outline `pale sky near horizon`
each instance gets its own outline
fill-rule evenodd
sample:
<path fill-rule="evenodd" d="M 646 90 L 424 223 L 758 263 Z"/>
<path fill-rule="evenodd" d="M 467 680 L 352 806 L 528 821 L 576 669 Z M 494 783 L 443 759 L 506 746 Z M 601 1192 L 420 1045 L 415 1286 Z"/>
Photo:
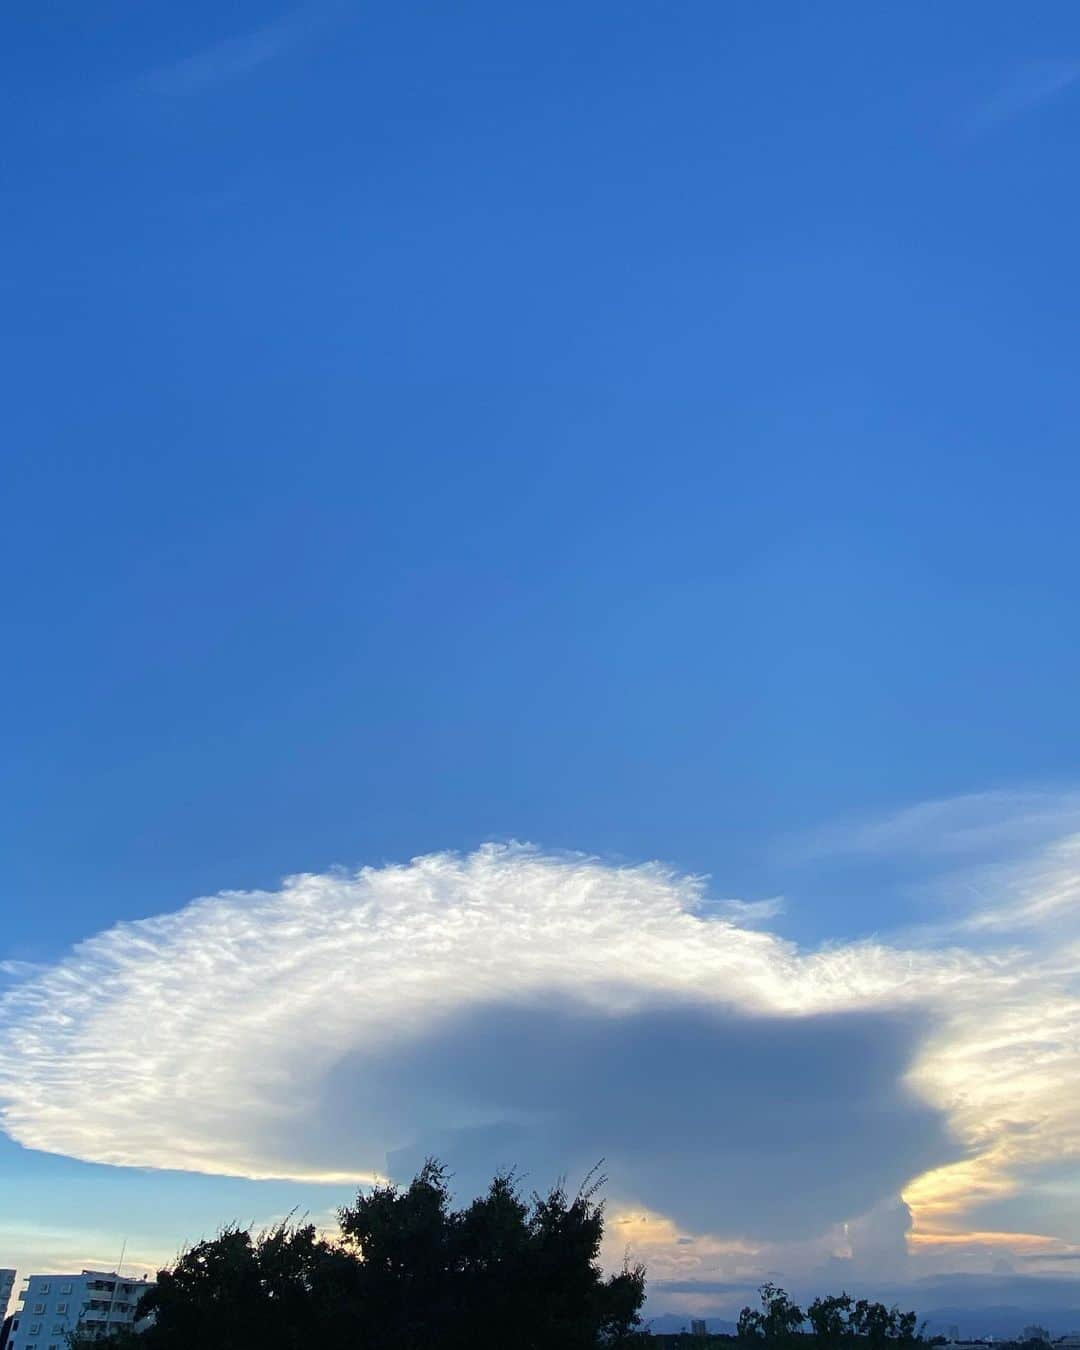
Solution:
<path fill-rule="evenodd" d="M 5 119 L 2 526 L 9 659 L 3 664 L 3 935 L 0 966 L 0 1267 L 132 1262 L 147 1269 L 225 1221 L 268 1222 L 295 1208 L 326 1218 L 361 1180 L 445 1155 L 466 1191 L 497 1166 L 518 1164 L 536 1185 L 607 1159 L 613 1259 L 630 1243 L 677 1308 L 727 1310 L 766 1272 L 801 1286 L 977 1277 L 985 1301 L 1025 1280 L 1071 1281 L 1080 1244 L 1080 765 L 1074 704 L 1080 668 L 1076 550 L 1080 16 L 1072 5 L 547 4 L 192 4 L 62 3 L 0 14 Z"/>

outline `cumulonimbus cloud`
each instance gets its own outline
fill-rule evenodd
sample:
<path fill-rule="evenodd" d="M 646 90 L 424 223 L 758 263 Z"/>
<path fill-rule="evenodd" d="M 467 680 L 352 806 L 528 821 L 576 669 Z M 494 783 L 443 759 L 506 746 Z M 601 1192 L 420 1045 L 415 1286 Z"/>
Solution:
<path fill-rule="evenodd" d="M 7 992 L 0 1001 L 0 1121 L 22 1144 L 97 1162 L 262 1177 L 357 1181 L 403 1169 L 433 1150 L 462 1171 L 515 1163 L 542 1177 L 605 1157 L 621 1193 L 705 1231 L 742 1231 L 784 1237 L 865 1212 L 902 1189 L 931 1223 L 973 1198 L 998 1196 L 1049 1149 L 1080 1148 L 1080 1112 L 1059 1091 L 1060 1078 L 1080 1068 L 1075 944 L 934 950 L 865 941 L 807 951 L 704 903 L 703 882 L 655 865 L 625 866 L 518 846 L 487 846 L 470 855 L 435 854 L 398 866 L 292 877 L 276 892 L 225 892 L 161 917 L 120 925 L 78 946 L 67 959 Z"/>

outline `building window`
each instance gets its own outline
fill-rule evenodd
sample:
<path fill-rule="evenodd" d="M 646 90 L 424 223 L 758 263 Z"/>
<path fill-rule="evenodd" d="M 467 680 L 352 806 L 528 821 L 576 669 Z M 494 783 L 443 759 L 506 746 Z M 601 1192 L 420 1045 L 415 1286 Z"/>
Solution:
<path fill-rule="evenodd" d="M 38 1334 L 41 1329 L 40 1323 L 32 1323 L 29 1329 L 29 1334 Z"/>
<path fill-rule="evenodd" d="M 52 1328 L 52 1334 L 63 1334 L 65 1328 L 62 1323 L 55 1323 Z"/>
<path fill-rule="evenodd" d="M 69 1305 L 65 1302 L 58 1302 L 56 1309 L 57 1314 L 67 1314 Z"/>
<path fill-rule="evenodd" d="M 41 1283 L 40 1288 L 40 1292 L 44 1294 L 49 1293 L 51 1287 L 50 1282 L 45 1282 Z"/>
<path fill-rule="evenodd" d="M 40 1315 L 44 1314 L 45 1310 L 45 1303 L 38 1303 L 34 1305 L 34 1315 Z"/>
<path fill-rule="evenodd" d="M 70 1295 L 72 1292 L 72 1283 L 66 1283 L 60 1286 L 60 1294 Z"/>

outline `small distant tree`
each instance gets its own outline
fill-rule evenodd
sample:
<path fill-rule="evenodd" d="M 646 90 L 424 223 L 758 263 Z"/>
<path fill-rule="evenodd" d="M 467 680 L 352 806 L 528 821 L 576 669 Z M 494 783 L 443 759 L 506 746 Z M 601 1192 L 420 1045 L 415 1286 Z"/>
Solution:
<path fill-rule="evenodd" d="M 782 1350 L 803 1334 L 801 1328 L 808 1322 L 814 1343 L 822 1350 L 878 1350 L 886 1346 L 893 1350 L 915 1345 L 921 1341 L 915 1312 L 900 1312 L 898 1308 L 863 1299 L 855 1301 L 846 1293 L 816 1298 L 804 1313 L 781 1288 L 769 1283 L 760 1289 L 760 1309 L 744 1308 L 739 1317 L 738 1336 L 743 1342 L 770 1350 Z"/>
<path fill-rule="evenodd" d="M 837 1296 L 816 1297 L 807 1310 L 807 1317 L 817 1344 L 824 1349 L 838 1345 L 849 1332 L 848 1320 L 854 1301 L 844 1292 Z"/>
<path fill-rule="evenodd" d="M 879 1302 L 859 1300 L 852 1309 L 849 1321 L 850 1330 L 864 1339 L 868 1346 L 875 1350 L 887 1343 L 907 1345 L 913 1344 L 918 1338 L 916 1313 L 912 1311 L 903 1313 L 894 1305 L 889 1309 Z"/>
<path fill-rule="evenodd" d="M 760 1309 L 743 1308 L 738 1319 L 737 1333 L 740 1340 L 749 1343 L 761 1343 L 769 1347 L 780 1347 L 788 1345 L 806 1320 L 806 1315 L 789 1297 L 785 1291 L 771 1282 L 767 1282 L 759 1289 Z"/>

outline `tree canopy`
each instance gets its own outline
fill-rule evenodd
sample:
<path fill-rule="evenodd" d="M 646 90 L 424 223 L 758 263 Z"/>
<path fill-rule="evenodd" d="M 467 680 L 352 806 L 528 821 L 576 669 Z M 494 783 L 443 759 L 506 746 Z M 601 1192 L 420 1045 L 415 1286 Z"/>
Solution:
<path fill-rule="evenodd" d="M 597 1261 L 603 1234 L 603 1205 L 592 1182 L 571 1197 L 561 1185 L 525 1200 L 512 1173 L 496 1175 L 486 1193 L 461 1210 L 453 1210 L 446 1168 L 429 1160 L 408 1187 L 375 1186 L 339 1212 L 339 1237 L 327 1239 L 312 1225 L 286 1222 L 258 1235 L 234 1226 L 188 1249 L 144 1297 L 139 1312 L 154 1322 L 134 1343 L 142 1350 L 297 1350 L 451 1350 L 591 1350 L 624 1342 L 637 1326 L 644 1295 L 644 1270 L 634 1265 L 606 1278 Z"/>
<path fill-rule="evenodd" d="M 785 1291 L 771 1282 L 760 1287 L 760 1308 L 744 1307 L 739 1317 L 737 1334 L 741 1341 L 765 1350 L 782 1350 L 796 1342 L 804 1344 L 808 1336 L 823 1350 L 857 1346 L 861 1350 L 882 1350 L 883 1346 L 895 1350 L 915 1345 L 921 1338 L 916 1327 L 917 1314 L 864 1299 L 856 1300 L 846 1293 L 816 1298 L 805 1311 L 792 1301 Z"/>

